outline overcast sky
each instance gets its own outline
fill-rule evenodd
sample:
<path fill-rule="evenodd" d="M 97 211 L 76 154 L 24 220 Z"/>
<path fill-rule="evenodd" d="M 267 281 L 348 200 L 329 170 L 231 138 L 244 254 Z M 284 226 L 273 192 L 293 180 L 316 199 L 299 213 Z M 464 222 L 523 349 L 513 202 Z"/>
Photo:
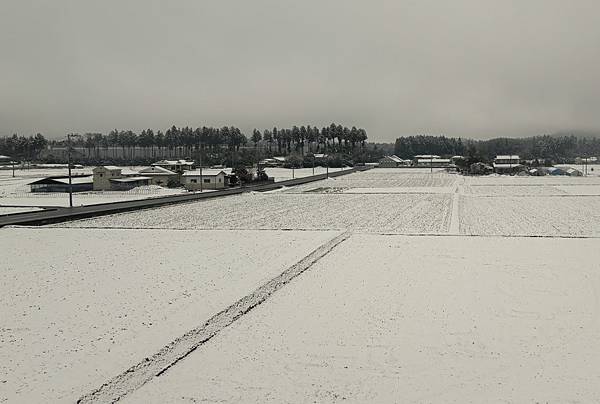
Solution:
<path fill-rule="evenodd" d="M 0 0 L 0 135 L 41 132 L 55 138 L 69 132 L 108 131 L 112 128 L 140 130 L 144 128 L 164 129 L 169 126 L 236 125 L 248 133 L 255 127 L 288 127 L 295 124 L 325 125 L 334 122 L 366 128 L 371 141 L 391 141 L 400 135 L 431 134 L 480 138 L 542 134 L 571 129 L 596 130 L 600 128 L 600 0 L 362 0 L 295 0 L 214 0 L 72 0 Z"/>

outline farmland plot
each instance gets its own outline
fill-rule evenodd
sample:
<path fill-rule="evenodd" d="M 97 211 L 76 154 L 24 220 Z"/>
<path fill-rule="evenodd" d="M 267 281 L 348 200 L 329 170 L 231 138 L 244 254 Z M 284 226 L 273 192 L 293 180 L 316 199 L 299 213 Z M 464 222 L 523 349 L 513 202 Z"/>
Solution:
<path fill-rule="evenodd" d="M 336 232 L 253 232 L 187 231 L 2 228 L 0 232 L 1 251 L 0 272 L 0 402 L 44 403 L 75 402 L 81 396 L 123 370 L 151 355 L 168 343 L 197 326 L 292 265 L 316 248 L 336 236 Z"/>
<path fill-rule="evenodd" d="M 504 185 L 472 185 L 464 187 L 464 193 L 479 196 L 541 196 L 568 195 L 565 191 L 558 186 L 548 185 L 524 185 L 506 184 Z"/>
<path fill-rule="evenodd" d="M 448 194 L 411 195 L 413 194 L 366 195 L 305 193 L 292 195 L 284 193 L 265 194 L 257 193 L 248 193 L 241 195 L 161 208 L 150 211 L 140 211 L 96 218 L 68 223 L 60 226 L 78 227 L 204 229 L 280 229 L 311 230 L 350 229 L 374 232 L 427 233 L 447 232 L 452 199 Z"/>
<path fill-rule="evenodd" d="M 502 185 L 531 185 L 535 186 L 540 185 L 600 185 L 600 177 L 581 177 L 559 176 L 542 176 L 538 177 L 534 176 L 521 176 L 498 175 L 491 175 L 487 176 L 480 176 L 464 177 L 467 184 L 470 185 L 491 185 L 495 186 Z"/>
<path fill-rule="evenodd" d="M 545 196 L 527 198 L 511 196 L 505 197 L 484 197 L 462 196 L 460 200 L 460 225 L 461 233 L 466 235 L 545 236 L 600 236 L 600 197 L 592 196 Z"/>
<path fill-rule="evenodd" d="M 457 183 L 457 176 L 450 175 L 443 171 L 425 172 L 418 169 L 376 169 L 362 172 L 357 172 L 346 176 L 336 177 L 296 187 L 289 188 L 285 193 L 297 193 L 330 188 L 345 190 L 356 188 L 393 188 L 399 190 L 403 188 L 412 189 L 423 188 L 423 189 L 440 187 L 451 188 Z"/>
<path fill-rule="evenodd" d="M 266 175 L 274 178 L 275 182 L 279 182 L 296 178 L 301 178 L 309 176 L 316 175 L 321 174 L 325 174 L 328 170 L 324 167 L 316 166 L 313 172 L 313 168 L 299 168 L 293 170 L 289 168 L 277 167 L 269 167 L 265 168 Z M 349 169 L 349 167 L 344 167 L 343 169 L 337 168 L 333 168 L 329 169 L 329 172 L 335 172 L 343 170 Z"/>
<path fill-rule="evenodd" d="M 600 274 L 596 268 L 600 257 L 596 240 L 430 237 L 354 235 L 327 255 L 302 276 L 159 377 L 125 398 L 124 403 L 204 402 L 297 403 L 495 402 L 600 402 L 600 372 L 597 365 L 600 360 L 600 324 L 597 320 Z"/>
<path fill-rule="evenodd" d="M 556 188 L 562 191 L 567 194 L 572 195 L 576 195 L 589 196 L 591 195 L 596 196 L 600 196 L 600 185 L 564 185 L 560 186 L 556 186 Z"/>

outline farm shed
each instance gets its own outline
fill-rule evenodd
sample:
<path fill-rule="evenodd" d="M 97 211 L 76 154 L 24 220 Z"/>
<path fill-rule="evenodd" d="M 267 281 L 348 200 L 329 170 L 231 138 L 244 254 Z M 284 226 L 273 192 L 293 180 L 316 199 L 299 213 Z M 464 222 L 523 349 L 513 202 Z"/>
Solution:
<path fill-rule="evenodd" d="M 150 178 L 150 185 L 156 185 L 165 187 L 170 184 L 175 186 L 179 184 L 179 174 L 163 167 L 159 166 L 152 166 L 139 170 L 139 174 Z"/>
<path fill-rule="evenodd" d="M 450 167 L 451 163 L 450 159 L 432 158 L 434 159 L 418 159 L 417 162 L 417 166 L 420 167 Z"/>
<path fill-rule="evenodd" d="M 161 167 L 167 169 L 174 172 L 181 172 L 189 170 L 192 170 L 195 163 L 196 162 L 188 160 L 182 159 L 177 160 L 161 160 L 150 165 L 150 166 Z"/>
<path fill-rule="evenodd" d="M 128 190 L 138 186 L 149 185 L 151 180 L 150 176 L 142 176 L 137 172 L 127 168 L 123 168 L 115 166 L 101 166 L 93 168 L 93 190 L 103 191 L 110 190 Z"/>
<path fill-rule="evenodd" d="M 410 165 L 411 161 L 409 160 L 404 160 L 401 158 L 395 155 L 390 155 L 392 156 L 385 156 L 379 160 L 379 167 L 386 168 L 392 168 L 397 167 L 406 166 Z"/>
<path fill-rule="evenodd" d="M 32 192 L 69 192 L 69 176 L 51 176 L 29 183 Z M 71 182 L 72 192 L 78 192 L 91 191 L 93 188 L 93 178 L 89 174 L 84 176 L 71 176 Z"/>
<path fill-rule="evenodd" d="M 141 176 L 136 176 L 134 177 L 127 177 L 110 179 L 111 186 L 111 190 L 127 191 L 137 187 L 149 185 L 151 180 L 151 177 Z"/>

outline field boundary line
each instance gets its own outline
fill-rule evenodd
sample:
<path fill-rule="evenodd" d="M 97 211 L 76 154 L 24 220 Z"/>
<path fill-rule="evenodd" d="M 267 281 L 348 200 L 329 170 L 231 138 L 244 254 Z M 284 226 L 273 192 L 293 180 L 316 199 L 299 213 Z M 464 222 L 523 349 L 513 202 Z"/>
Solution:
<path fill-rule="evenodd" d="M 213 316 L 203 324 L 187 332 L 167 345 L 150 357 L 145 358 L 140 362 L 100 386 L 96 389 L 78 399 L 77 403 L 110 403 L 115 402 L 123 398 L 128 394 L 138 389 L 154 378 L 161 375 L 198 348 L 215 336 L 222 330 L 265 301 L 278 290 L 308 269 L 314 264 L 351 236 L 352 232 L 346 231 L 321 245 L 296 263 L 249 294 L 236 301 L 227 308 Z"/>
<path fill-rule="evenodd" d="M 456 184 L 453 194 L 452 205 L 451 217 L 449 229 L 449 233 L 456 235 L 460 234 L 460 213 L 459 209 L 460 197 L 461 194 L 460 189 L 460 185 Z"/>

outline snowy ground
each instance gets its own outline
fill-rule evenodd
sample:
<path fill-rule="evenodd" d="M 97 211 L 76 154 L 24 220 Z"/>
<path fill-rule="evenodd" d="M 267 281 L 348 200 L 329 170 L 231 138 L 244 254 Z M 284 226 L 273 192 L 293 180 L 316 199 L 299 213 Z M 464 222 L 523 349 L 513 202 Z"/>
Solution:
<path fill-rule="evenodd" d="M 296 262 L 321 244 L 335 236 L 334 232 L 283 232 L 153 231 L 8 228 L 0 230 L 2 257 L 0 264 L 0 306 L 2 311 L 0 329 L 0 402 L 75 402 L 80 396 L 131 365 L 150 355 L 194 326 L 198 325 Z M 23 246 L 31 246 L 25 255 Z"/>
<path fill-rule="evenodd" d="M 597 320 L 600 290 L 600 177 L 464 177 L 437 170 L 377 169 L 266 193 L 252 193 L 71 222 L 41 228 L 0 228 L 0 243 L 9 247 L 0 275 L 2 313 L 0 401 L 60 401 L 105 402 L 117 399 L 132 402 L 322 402 L 600 402 L 600 324 Z M 278 281 L 280 274 L 298 273 L 296 278 Z M 37 246 L 23 255 L 22 246 Z"/>
<path fill-rule="evenodd" d="M 598 402 L 600 398 L 600 348 L 597 293 L 600 289 L 600 273 L 596 270 L 600 254 L 596 240 L 543 240 L 355 235 L 335 249 L 299 278 L 167 372 L 133 393 L 125 403 L 201 402 L 288 403 L 499 402 Z"/>
<path fill-rule="evenodd" d="M 268 176 L 274 178 L 276 182 L 287 180 L 295 178 L 300 178 L 309 176 L 313 176 L 313 167 L 309 168 L 291 169 L 280 167 L 274 167 L 270 168 L 266 167 L 265 171 Z M 314 175 L 324 174 L 327 172 L 327 168 L 318 166 L 314 168 Z M 334 172 L 343 170 L 339 168 L 329 168 L 329 172 Z M 343 169 L 349 169 L 349 167 L 344 167 Z"/>
<path fill-rule="evenodd" d="M 41 210 L 43 209 L 32 207 L 14 207 L 0 206 L 0 216 L 5 215 L 17 213 L 23 213 L 37 211 Z"/>
<path fill-rule="evenodd" d="M 60 227 L 143 228 L 196 229 L 226 229 L 230 230 L 249 229 L 334 230 L 352 229 L 377 232 L 438 233 L 448 231 L 452 198 L 448 195 L 439 194 L 419 195 L 410 194 L 396 195 L 366 195 L 306 193 L 293 195 L 282 193 L 267 194 L 255 193 L 248 193 L 231 197 L 208 200 L 201 203 L 192 203 L 161 208 L 150 214 L 144 211 L 106 216 L 55 225 Z"/>
<path fill-rule="evenodd" d="M 433 173 L 408 169 L 375 169 L 293 187 L 274 193 L 251 193 L 226 198 L 165 207 L 153 211 L 154 215 L 144 211 L 101 217 L 57 225 L 77 227 L 205 229 L 231 229 L 352 230 L 379 233 L 418 234 L 437 234 L 547 236 L 600 236 L 600 179 L 571 177 L 516 177 L 504 176 L 482 177 L 464 177 L 439 170 Z"/>

